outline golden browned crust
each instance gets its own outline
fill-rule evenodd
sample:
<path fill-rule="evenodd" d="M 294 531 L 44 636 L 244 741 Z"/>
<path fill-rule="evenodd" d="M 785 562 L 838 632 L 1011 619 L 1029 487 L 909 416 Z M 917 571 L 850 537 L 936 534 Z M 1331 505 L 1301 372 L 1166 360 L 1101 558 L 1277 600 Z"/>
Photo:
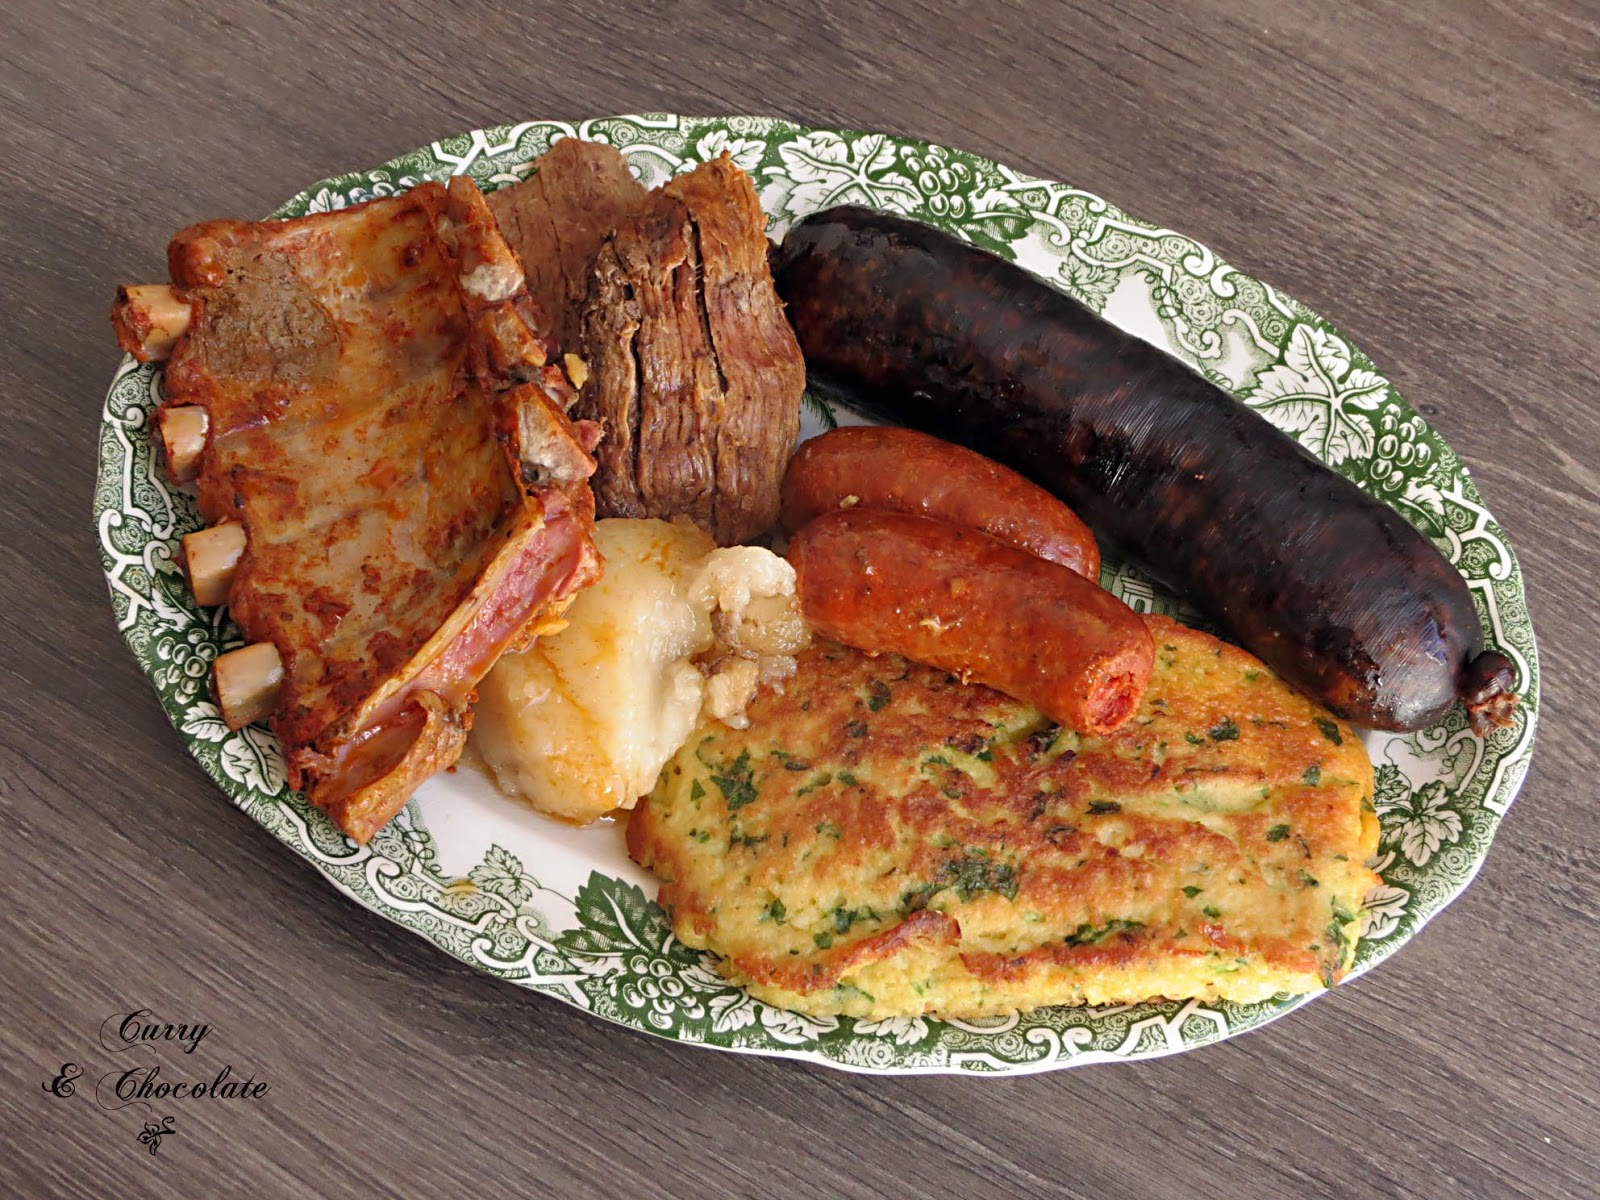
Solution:
<path fill-rule="evenodd" d="M 494 335 L 520 322 L 522 271 L 500 237 L 475 185 L 462 177 L 340 210 L 279 222 L 212 221 L 180 231 L 168 248 L 172 283 L 191 306 L 192 319 L 165 366 L 169 403 L 204 410 L 208 435 L 197 476 L 198 505 L 207 522 L 240 521 L 248 537 L 226 593 L 232 617 L 251 642 L 272 643 L 284 672 L 270 724 L 284 746 L 292 786 L 303 787 L 350 835 L 363 842 L 399 809 L 420 783 L 460 753 L 471 689 L 523 627 L 596 577 L 588 432 L 568 421 L 558 368 L 542 366 L 542 331 L 524 326 L 520 338 Z"/>
<path fill-rule="evenodd" d="M 785 693 L 757 700 L 746 731 L 708 725 L 697 732 L 629 822 L 629 852 L 662 878 L 661 897 L 685 943 L 715 951 L 729 976 L 774 1003 L 820 1013 L 985 1015 L 1048 1004 L 1130 1002 L 1156 995 L 1249 1001 L 1333 983 L 1350 965 L 1362 899 L 1378 878 L 1362 864 L 1377 849 L 1371 764 L 1355 735 L 1244 652 L 1162 618 L 1150 617 L 1158 662 L 1144 705 L 1113 735 L 1084 739 L 1056 728 L 1034 710 L 932 669 L 823 643 L 805 654 Z"/>

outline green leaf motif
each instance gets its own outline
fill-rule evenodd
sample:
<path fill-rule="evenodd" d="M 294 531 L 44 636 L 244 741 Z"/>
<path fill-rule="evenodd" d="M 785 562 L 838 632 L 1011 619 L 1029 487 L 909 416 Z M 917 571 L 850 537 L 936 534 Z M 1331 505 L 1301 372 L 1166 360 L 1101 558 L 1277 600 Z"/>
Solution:
<path fill-rule="evenodd" d="M 1411 787 L 1398 768 L 1390 764 L 1383 764 L 1375 771 L 1375 787 L 1373 799 L 1374 808 L 1381 813 L 1405 803 L 1410 797 Z"/>
<path fill-rule="evenodd" d="M 494 845 L 490 849 L 484 861 L 470 870 L 468 878 L 479 888 L 519 906 L 528 902 L 532 897 L 535 889 L 533 881 L 525 874 L 520 860 L 500 846 Z"/>
<path fill-rule="evenodd" d="M 221 746 L 221 766 L 226 775 L 247 787 L 268 795 L 276 794 L 286 783 L 286 767 L 275 738 L 251 727 L 237 732 Z"/>
<path fill-rule="evenodd" d="M 1077 299 L 1096 312 L 1103 312 L 1107 301 L 1120 280 L 1118 272 L 1108 267 L 1072 255 L 1058 269 L 1058 276 Z"/>
<path fill-rule="evenodd" d="M 874 1020 L 856 1020 L 855 1029 L 856 1034 L 892 1039 L 896 1044 L 907 1046 L 916 1044 L 926 1039 L 929 1032 L 928 1024 L 923 1018 L 898 1016 Z"/>
<path fill-rule="evenodd" d="M 1404 920 L 1411 895 L 1404 889 L 1386 884 L 1374 889 L 1364 900 L 1363 911 L 1365 918 L 1365 927 L 1362 938 L 1373 941 L 1387 938 L 1399 928 Z"/>
<path fill-rule="evenodd" d="M 1464 827 L 1460 814 L 1452 809 L 1453 797 L 1442 781 L 1437 779 L 1427 782 L 1413 793 L 1409 788 L 1400 796 L 1391 788 L 1382 801 L 1375 804 L 1384 826 L 1383 838 L 1386 844 L 1398 844 L 1403 855 L 1418 867 L 1425 866 L 1443 846 L 1459 841 Z"/>
<path fill-rule="evenodd" d="M 824 399 L 808 388 L 802 394 L 804 406 L 828 431 L 838 428 L 838 419 L 831 403 Z"/>
<path fill-rule="evenodd" d="M 712 1015 L 712 1029 L 719 1033 L 729 1033 L 755 1025 L 757 1018 L 756 1003 L 746 992 L 731 989 L 714 997 L 709 1002 L 709 1009 Z"/>
<path fill-rule="evenodd" d="M 1292 435 L 1330 465 L 1338 466 L 1352 459 L 1371 459 L 1376 446 L 1376 433 L 1371 419 L 1359 410 L 1373 411 L 1382 405 L 1388 394 L 1388 382 L 1371 370 L 1351 367 L 1351 350 L 1341 338 L 1313 324 L 1296 324 L 1283 351 L 1283 361 L 1260 372 L 1248 400 L 1279 428 Z"/>
<path fill-rule="evenodd" d="M 231 732 L 218 714 L 215 704 L 205 703 L 195 705 L 190 707 L 180 727 L 183 732 L 201 741 L 212 743 L 223 742 Z"/>
<path fill-rule="evenodd" d="M 680 171 L 690 171 L 701 162 L 709 162 L 726 152 L 740 169 L 748 173 L 754 173 L 759 169 L 766 146 L 764 141 L 757 139 L 732 138 L 725 129 L 718 129 L 702 137 L 695 145 L 696 156 L 680 165 Z"/>
<path fill-rule="evenodd" d="M 862 134 L 849 139 L 834 131 L 815 131 L 779 146 L 780 165 L 765 171 L 772 182 L 762 189 L 762 199 L 769 212 L 775 209 L 794 214 L 802 214 L 840 204 L 854 203 L 905 211 L 916 204 L 921 195 L 910 179 L 896 169 L 897 152 L 894 140 L 883 134 Z"/>
<path fill-rule="evenodd" d="M 587 882 L 579 888 L 575 901 L 580 925 L 563 933 L 555 940 L 562 948 L 584 955 L 618 954 L 641 950 L 686 964 L 698 964 L 699 954 L 673 939 L 667 914 L 637 886 L 593 871 Z"/>

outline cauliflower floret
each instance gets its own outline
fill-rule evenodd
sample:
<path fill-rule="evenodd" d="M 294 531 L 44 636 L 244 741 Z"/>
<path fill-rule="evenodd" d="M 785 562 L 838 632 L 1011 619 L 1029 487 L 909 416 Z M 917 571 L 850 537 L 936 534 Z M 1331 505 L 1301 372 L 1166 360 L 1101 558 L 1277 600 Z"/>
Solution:
<path fill-rule="evenodd" d="M 718 549 L 707 557 L 691 587 L 691 601 L 707 611 L 719 648 L 740 657 L 793 656 L 809 641 L 809 633 L 798 608 L 795 570 L 786 560 L 763 548 L 742 546 Z"/>
<path fill-rule="evenodd" d="M 760 669 L 756 661 L 733 657 L 725 657 L 706 668 L 707 688 L 704 709 L 705 714 L 734 728 L 746 728 L 749 723 L 745 710 L 756 694 L 760 681 Z"/>

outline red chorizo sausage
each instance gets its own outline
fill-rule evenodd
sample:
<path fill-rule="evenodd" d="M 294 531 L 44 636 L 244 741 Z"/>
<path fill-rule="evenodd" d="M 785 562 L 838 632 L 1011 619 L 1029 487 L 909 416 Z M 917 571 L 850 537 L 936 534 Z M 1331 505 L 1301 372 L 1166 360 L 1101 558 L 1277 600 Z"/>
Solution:
<path fill-rule="evenodd" d="M 972 530 L 916 516 L 854 508 L 825 514 L 803 527 L 788 545 L 803 612 L 820 633 L 870 653 L 895 652 L 983 683 L 1036 707 L 1061 724 L 1091 735 L 1110 732 L 1127 720 L 1141 700 L 1154 666 L 1153 642 L 1142 620 L 1115 596 L 1071 570 Z"/>
<path fill-rule="evenodd" d="M 842 508 L 883 509 L 934 518 L 950 524 L 973 528 L 1098 581 L 1101 555 L 1090 529 L 1060 500 L 1016 472 L 964 447 L 908 428 L 856 426 L 836 429 L 806 442 L 789 462 L 782 486 L 781 524 L 791 534 L 822 513 Z"/>

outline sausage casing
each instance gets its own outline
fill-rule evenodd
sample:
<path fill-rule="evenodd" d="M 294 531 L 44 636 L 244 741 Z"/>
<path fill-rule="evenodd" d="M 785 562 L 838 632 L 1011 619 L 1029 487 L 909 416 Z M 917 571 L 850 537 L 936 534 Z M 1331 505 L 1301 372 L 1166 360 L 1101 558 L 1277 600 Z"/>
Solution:
<path fill-rule="evenodd" d="M 1430 541 L 1395 511 L 1366 495 L 1257 413 L 1159 349 L 1123 331 L 1021 268 L 919 222 L 850 205 L 815 213 L 790 229 L 774 263 L 775 277 L 814 380 L 842 387 L 865 409 L 978 449 L 1048 488 L 1081 515 L 1100 538 L 1118 547 L 1182 592 L 1285 678 L 1347 720 L 1374 728 L 1408 730 L 1430 726 L 1460 699 L 1479 733 L 1510 720 L 1517 676 L 1505 654 L 1485 649 L 1480 618 L 1464 578 Z"/>
<path fill-rule="evenodd" d="M 804 443 L 788 464 L 782 486 L 781 524 L 791 534 L 822 513 L 843 508 L 881 509 L 923 516 L 974 529 L 1073 570 L 1091 581 L 1099 580 L 1100 552 L 1091 530 L 1060 500 L 1014 471 L 965 447 L 904 427 L 849 426 L 833 430 Z"/>
<path fill-rule="evenodd" d="M 788 544 L 802 610 L 817 632 L 870 653 L 894 652 L 987 685 L 1034 706 L 1065 726 L 1090 734 L 1107 733 L 1124 723 L 1139 704 L 1154 666 L 1153 644 L 1143 621 L 1119 599 L 1074 571 L 973 530 L 921 517 L 883 511 L 848 509 L 828 513 L 805 525 Z"/>

